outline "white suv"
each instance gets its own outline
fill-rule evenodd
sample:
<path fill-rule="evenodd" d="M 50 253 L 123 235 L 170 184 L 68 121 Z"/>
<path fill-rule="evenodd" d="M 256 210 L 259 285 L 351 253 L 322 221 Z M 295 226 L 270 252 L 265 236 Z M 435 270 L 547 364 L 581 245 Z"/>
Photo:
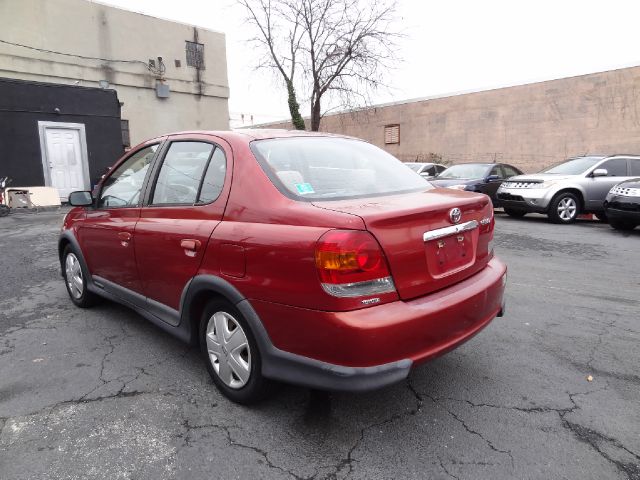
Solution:
<path fill-rule="evenodd" d="M 537 174 L 512 177 L 503 183 L 497 192 L 497 198 L 501 201 L 506 213 L 511 216 L 520 217 L 533 212 L 546 214 L 553 223 L 572 223 L 580 213 L 593 213 L 600 219 L 606 219 L 603 203 L 608 192 L 615 185 L 625 180 L 640 176 L 640 155 L 614 155 L 612 156 L 588 156 L 573 158 Z"/>

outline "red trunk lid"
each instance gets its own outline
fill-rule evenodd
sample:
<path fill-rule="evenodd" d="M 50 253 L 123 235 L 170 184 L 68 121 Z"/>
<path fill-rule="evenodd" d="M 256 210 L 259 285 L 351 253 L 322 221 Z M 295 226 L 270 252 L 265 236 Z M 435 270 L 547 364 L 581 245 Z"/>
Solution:
<path fill-rule="evenodd" d="M 421 296 L 436 291 L 463 280 L 485 267 L 490 257 L 488 250 L 493 228 L 493 207 L 488 196 L 449 189 L 435 189 L 414 193 L 371 198 L 313 202 L 318 207 L 356 215 L 362 218 L 368 230 L 375 236 L 385 252 L 399 296 L 405 300 Z M 460 208 L 461 216 L 458 222 L 453 222 L 450 217 L 451 209 Z"/>

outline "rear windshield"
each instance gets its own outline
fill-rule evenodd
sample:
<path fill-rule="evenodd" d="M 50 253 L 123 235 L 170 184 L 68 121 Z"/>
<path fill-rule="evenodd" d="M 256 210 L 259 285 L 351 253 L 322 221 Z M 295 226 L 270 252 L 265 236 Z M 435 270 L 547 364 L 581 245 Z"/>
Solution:
<path fill-rule="evenodd" d="M 262 167 L 276 187 L 284 194 L 292 198 L 308 200 L 332 200 L 384 195 L 431 189 L 433 187 L 424 179 L 409 169 L 393 156 L 374 146 L 363 141 L 339 138 L 319 137 L 295 137 L 253 141 L 251 145 L 252 150 Z"/>
<path fill-rule="evenodd" d="M 422 164 L 410 163 L 405 163 L 409 168 L 416 172 L 419 172 L 423 165 Z"/>
<path fill-rule="evenodd" d="M 587 171 L 590 168 L 600 161 L 604 157 L 582 157 L 569 160 L 551 168 L 542 171 L 541 173 L 558 174 L 573 175 L 577 175 Z"/>
<path fill-rule="evenodd" d="M 488 169 L 494 165 L 478 164 L 458 164 L 460 165 L 455 165 L 448 168 L 437 177 L 439 179 L 474 179 L 487 177 Z"/>

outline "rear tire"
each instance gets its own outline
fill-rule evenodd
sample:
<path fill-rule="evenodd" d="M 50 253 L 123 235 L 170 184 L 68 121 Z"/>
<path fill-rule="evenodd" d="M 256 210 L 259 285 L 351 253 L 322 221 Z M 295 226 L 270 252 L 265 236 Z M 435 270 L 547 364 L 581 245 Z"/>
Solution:
<path fill-rule="evenodd" d="M 205 307 L 200 324 L 200 347 L 208 370 L 214 383 L 221 393 L 233 402 L 246 405 L 255 403 L 263 399 L 273 391 L 275 383 L 262 375 L 262 358 L 253 334 L 248 323 L 236 307 L 223 300 L 213 300 Z"/>
<path fill-rule="evenodd" d="M 93 293 L 87 290 L 87 278 L 88 274 L 82 266 L 79 255 L 71 245 L 67 245 L 64 250 L 62 260 L 62 266 L 63 276 L 68 293 L 71 300 L 75 305 L 81 308 L 88 308 L 94 305 L 99 301 L 99 297 Z"/>
<path fill-rule="evenodd" d="M 574 222 L 577 218 L 581 209 L 581 204 L 579 198 L 574 194 L 570 192 L 559 192 L 552 200 L 549 206 L 548 215 L 549 219 L 552 223 L 563 224 L 569 224 Z"/>
<path fill-rule="evenodd" d="M 627 221 L 619 220 L 610 220 L 609 223 L 612 228 L 616 230 L 625 231 L 629 231 L 633 230 L 636 226 L 636 224 Z"/>
<path fill-rule="evenodd" d="M 9 215 L 10 211 L 10 209 L 7 205 L 1 204 L 0 205 L 0 217 L 3 217 Z"/>
<path fill-rule="evenodd" d="M 506 214 L 512 217 L 517 218 L 521 218 L 525 216 L 527 212 L 524 210 L 520 210 L 515 208 L 505 207 L 504 206 L 504 210 Z"/>

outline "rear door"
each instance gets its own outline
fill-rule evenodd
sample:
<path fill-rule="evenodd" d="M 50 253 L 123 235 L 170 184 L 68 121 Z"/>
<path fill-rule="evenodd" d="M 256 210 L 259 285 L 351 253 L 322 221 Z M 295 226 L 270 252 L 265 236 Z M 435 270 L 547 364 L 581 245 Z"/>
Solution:
<path fill-rule="evenodd" d="M 607 176 L 597 177 L 591 177 L 587 179 L 586 194 L 586 205 L 589 210 L 599 210 L 603 209 L 603 203 L 607 194 L 612 187 L 628 178 L 628 158 L 613 158 L 602 163 L 595 168 L 598 169 L 607 169 Z"/>
<path fill-rule="evenodd" d="M 145 145 L 133 152 L 115 168 L 110 172 L 101 185 L 95 207 L 87 209 L 86 218 L 80 225 L 78 233 L 80 244 L 92 275 L 140 294 L 142 290 L 136 266 L 134 248 L 135 241 L 134 236 L 135 226 L 140 214 L 141 194 L 153 160 L 160 146 L 160 142 Z M 108 290 L 116 294 L 123 292 L 115 292 L 107 285 L 102 285 Z"/>
<path fill-rule="evenodd" d="M 169 323 L 176 323 L 182 291 L 191 278 L 196 275 L 211 234 L 222 218 L 228 195 L 232 165 L 231 151 L 226 142 L 218 138 L 204 135 L 198 136 L 175 136 L 167 141 L 161 154 L 161 160 L 157 162 L 136 229 L 136 255 L 142 287 L 146 295 L 149 309 L 158 316 Z"/>

